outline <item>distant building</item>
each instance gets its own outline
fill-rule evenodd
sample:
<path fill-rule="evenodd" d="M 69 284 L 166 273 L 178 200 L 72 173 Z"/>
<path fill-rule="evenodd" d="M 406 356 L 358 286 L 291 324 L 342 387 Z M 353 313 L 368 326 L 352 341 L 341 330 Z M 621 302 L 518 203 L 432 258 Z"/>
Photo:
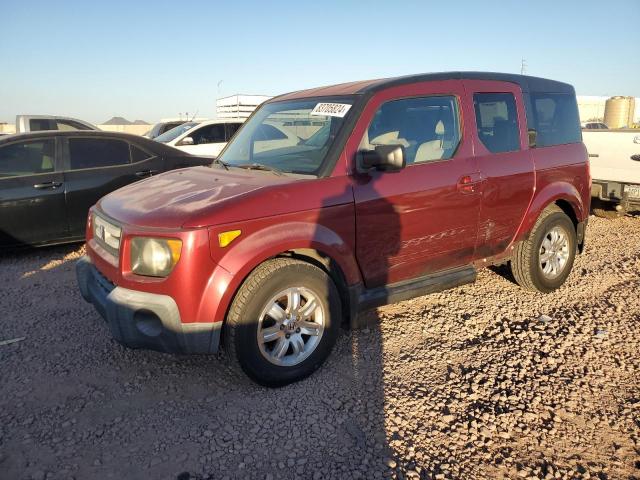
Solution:
<path fill-rule="evenodd" d="M 261 104 L 273 97 L 261 95 L 251 95 L 238 94 L 217 99 L 216 104 L 216 116 L 219 118 L 248 118 L 255 109 Z"/>

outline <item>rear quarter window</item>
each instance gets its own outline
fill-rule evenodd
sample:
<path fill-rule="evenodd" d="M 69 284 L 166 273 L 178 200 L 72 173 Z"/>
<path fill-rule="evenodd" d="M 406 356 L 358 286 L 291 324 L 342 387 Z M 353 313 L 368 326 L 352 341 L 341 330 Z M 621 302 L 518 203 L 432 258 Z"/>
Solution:
<path fill-rule="evenodd" d="M 530 93 L 531 101 L 533 109 L 535 126 L 537 133 L 536 146 L 542 147 L 565 144 L 578 143 L 582 141 L 579 117 L 576 99 L 573 95 L 569 94 L 541 93 Z"/>
<path fill-rule="evenodd" d="M 140 162 L 152 157 L 154 155 L 150 153 L 137 146 L 132 144 L 131 147 L 131 158 L 133 163 Z"/>

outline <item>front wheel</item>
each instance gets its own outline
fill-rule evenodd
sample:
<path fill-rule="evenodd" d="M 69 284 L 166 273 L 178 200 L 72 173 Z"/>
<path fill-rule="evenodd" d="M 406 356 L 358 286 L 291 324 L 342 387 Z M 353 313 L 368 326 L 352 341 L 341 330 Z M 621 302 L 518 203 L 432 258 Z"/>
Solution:
<path fill-rule="evenodd" d="M 559 207 L 552 205 L 543 211 L 533 228 L 528 239 L 517 244 L 510 262 L 512 272 L 517 283 L 525 289 L 544 293 L 548 293 L 557 289 L 565 282 L 571 271 L 575 257 L 577 244 L 575 227 L 572 221 Z"/>
<path fill-rule="evenodd" d="M 262 385 L 272 387 L 282 386 L 303 379 L 312 373 L 326 360 L 336 341 L 340 326 L 341 308 L 340 298 L 335 284 L 324 271 L 308 263 L 288 258 L 277 258 L 266 262 L 255 269 L 240 288 L 233 302 L 227 318 L 225 334 L 225 345 L 230 356 L 250 378 Z"/>

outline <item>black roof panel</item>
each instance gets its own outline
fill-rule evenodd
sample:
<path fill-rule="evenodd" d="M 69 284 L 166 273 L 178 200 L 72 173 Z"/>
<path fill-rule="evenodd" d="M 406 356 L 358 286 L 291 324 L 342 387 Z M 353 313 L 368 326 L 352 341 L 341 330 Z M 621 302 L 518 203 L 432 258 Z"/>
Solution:
<path fill-rule="evenodd" d="M 367 85 L 357 92 L 360 93 L 370 93 L 391 87 L 401 85 L 420 82 L 451 80 L 476 80 L 499 81 L 514 83 L 519 85 L 524 92 L 570 93 L 575 94 L 574 88 L 569 84 L 543 78 L 523 75 L 492 72 L 475 72 L 457 71 L 455 72 L 445 72 L 410 75 L 385 79 Z"/>

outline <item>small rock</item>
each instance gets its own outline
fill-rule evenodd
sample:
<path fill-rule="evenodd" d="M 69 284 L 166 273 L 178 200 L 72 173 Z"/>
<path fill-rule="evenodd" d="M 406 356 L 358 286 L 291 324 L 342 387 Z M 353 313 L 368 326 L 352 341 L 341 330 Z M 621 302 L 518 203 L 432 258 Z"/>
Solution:
<path fill-rule="evenodd" d="M 388 467 L 392 469 L 395 469 L 397 465 L 397 462 L 391 458 L 385 458 L 384 460 L 384 464 Z"/>

